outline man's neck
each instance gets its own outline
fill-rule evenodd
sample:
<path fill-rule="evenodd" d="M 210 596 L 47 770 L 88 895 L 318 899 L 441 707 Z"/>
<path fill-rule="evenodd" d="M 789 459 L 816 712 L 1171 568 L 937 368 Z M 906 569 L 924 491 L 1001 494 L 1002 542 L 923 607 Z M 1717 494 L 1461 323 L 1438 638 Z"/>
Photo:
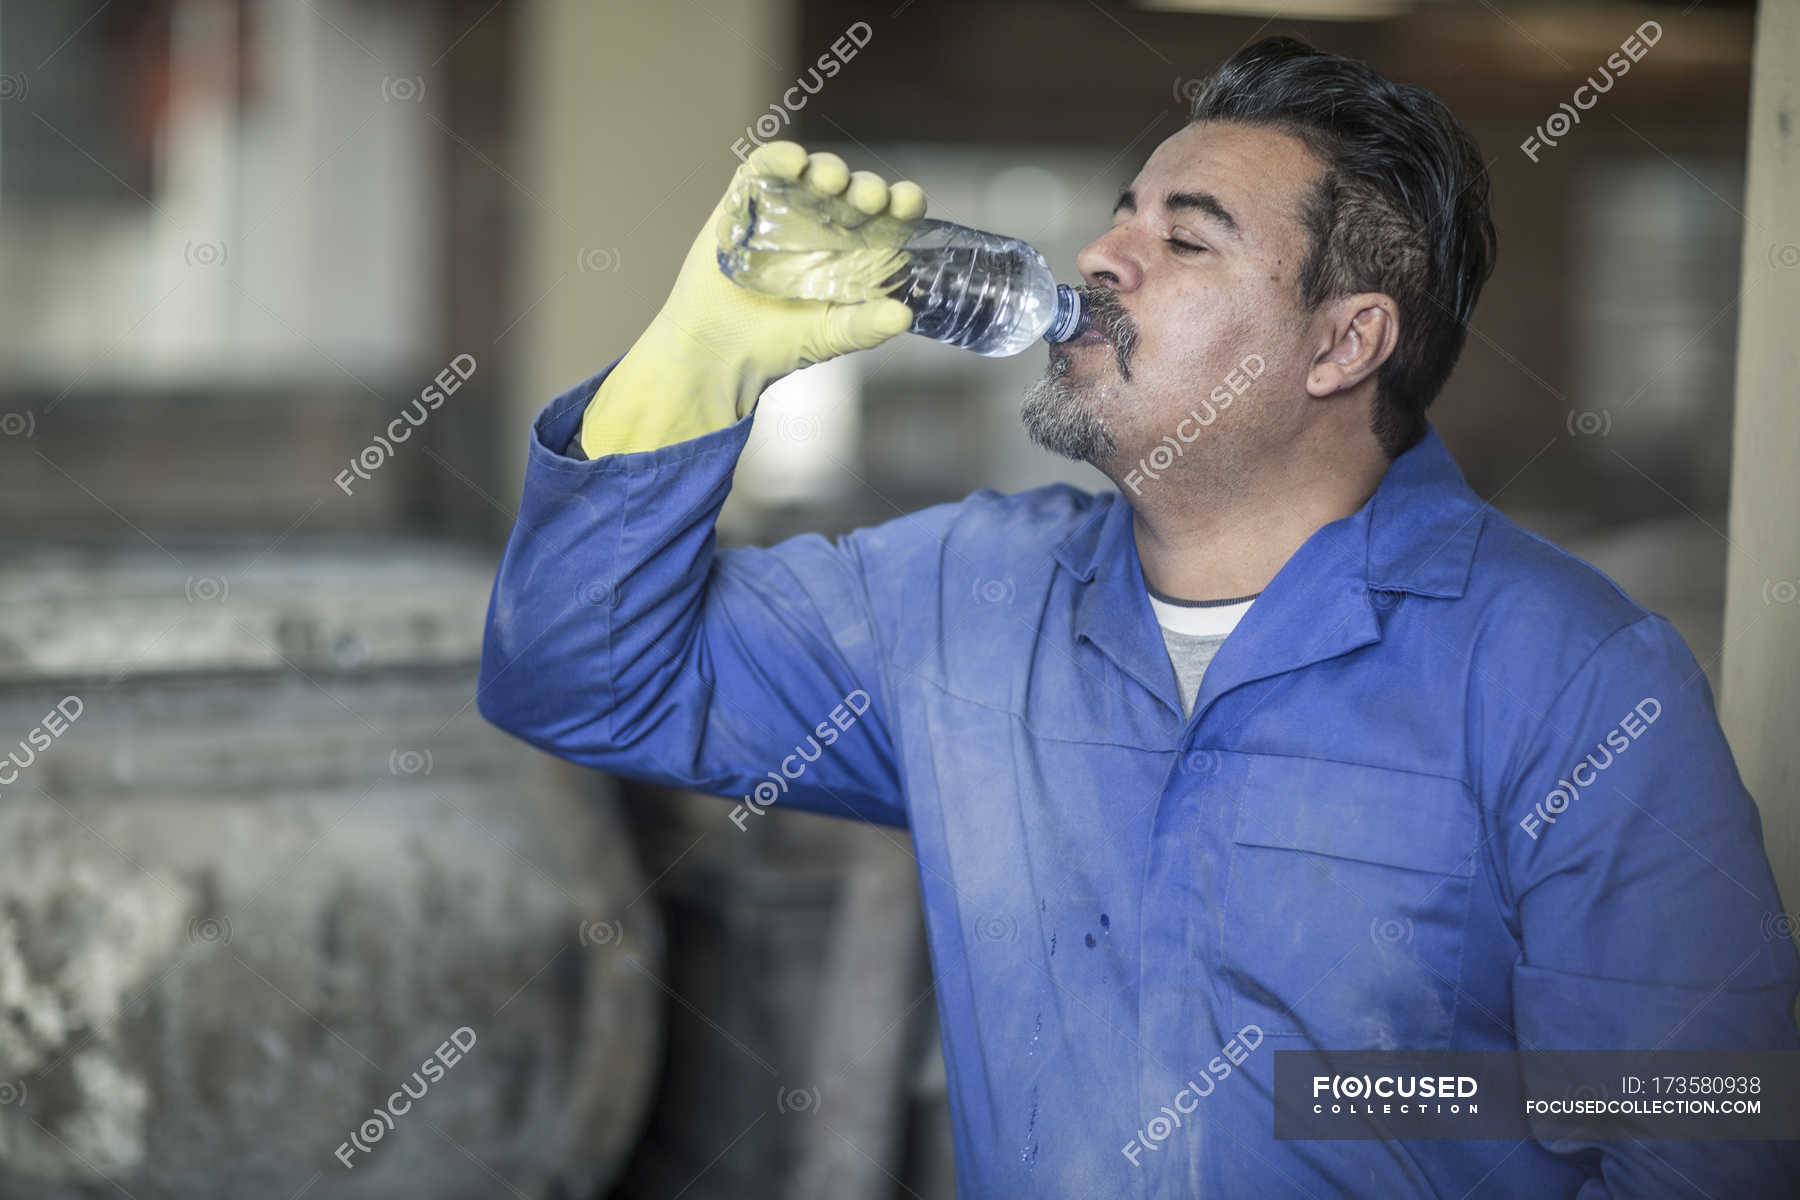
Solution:
<path fill-rule="evenodd" d="M 1375 492 L 1387 465 L 1384 459 L 1360 472 L 1297 467 L 1280 475 L 1262 472 L 1253 486 L 1233 489 L 1228 503 L 1215 496 L 1194 504 L 1194 493 L 1177 487 L 1162 487 L 1134 502 L 1133 533 L 1145 580 L 1158 591 L 1183 599 L 1206 601 L 1259 594 L 1299 548 L 1320 527 L 1356 513 Z"/>

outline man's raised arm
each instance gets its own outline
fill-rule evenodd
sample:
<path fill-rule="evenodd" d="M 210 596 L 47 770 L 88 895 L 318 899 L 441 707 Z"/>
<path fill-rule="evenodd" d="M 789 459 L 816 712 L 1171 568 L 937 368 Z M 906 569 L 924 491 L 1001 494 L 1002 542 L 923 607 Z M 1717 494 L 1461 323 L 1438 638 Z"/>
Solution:
<path fill-rule="evenodd" d="M 559 757 L 623 775 L 694 790 L 902 824 L 905 817 L 883 705 L 884 678 L 858 539 L 802 535 L 767 549 L 715 550 L 714 525 L 763 388 L 797 368 L 882 342 L 909 327 L 912 313 L 888 298 L 848 306 L 756 294 L 727 280 L 716 265 L 714 233 L 723 199 L 693 244 L 667 302 L 629 352 L 600 374 L 552 401 L 533 423 L 523 498 L 491 595 L 478 691 L 479 709 L 495 725 Z M 755 151 L 740 169 L 802 180 L 824 194 L 845 196 L 860 212 L 914 220 L 925 210 L 918 186 L 848 171 L 839 157 L 776 141 Z M 586 459 L 565 453 L 576 439 Z"/>

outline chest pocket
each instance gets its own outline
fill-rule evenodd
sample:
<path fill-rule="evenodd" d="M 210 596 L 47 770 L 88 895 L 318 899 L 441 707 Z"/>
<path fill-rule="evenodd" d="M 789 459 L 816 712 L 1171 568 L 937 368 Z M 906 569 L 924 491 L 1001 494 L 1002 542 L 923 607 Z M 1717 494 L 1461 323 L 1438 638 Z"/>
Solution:
<path fill-rule="evenodd" d="M 1466 918 L 1479 855 L 1480 823 L 1474 802 L 1460 781 L 1329 760 L 1251 755 L 1236 815 L 1221 943 L 1233 1028 L 1255 1023 L 1267 1034 L 1303 1035 L 1321 1049 L 1445 1048 L 1452 1030 Z"/>

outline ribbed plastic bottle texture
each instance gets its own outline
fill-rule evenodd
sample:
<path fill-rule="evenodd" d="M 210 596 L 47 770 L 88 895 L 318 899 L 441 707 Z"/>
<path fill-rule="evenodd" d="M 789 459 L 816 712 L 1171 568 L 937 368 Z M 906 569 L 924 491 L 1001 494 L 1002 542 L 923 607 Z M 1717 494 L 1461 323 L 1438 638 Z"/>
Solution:
<path fill-rule="evenodd" d="M 903 221 L 885 213 L 870 218 L 840 196 L 820 197 L 808 185 L 748 174 L 733 185 L 716 233 L 721 271 L 740 285 L 774 296 L 853 303 L 888 295 L 905 303 L 915 314 L 911 332 L 990 357 L 1017 355 L 1039 340 L 1067 341 L 1088 327 L 1080 293 L 1058 283 L 1041 253 L 1024 241 L 933 219 Z"/>

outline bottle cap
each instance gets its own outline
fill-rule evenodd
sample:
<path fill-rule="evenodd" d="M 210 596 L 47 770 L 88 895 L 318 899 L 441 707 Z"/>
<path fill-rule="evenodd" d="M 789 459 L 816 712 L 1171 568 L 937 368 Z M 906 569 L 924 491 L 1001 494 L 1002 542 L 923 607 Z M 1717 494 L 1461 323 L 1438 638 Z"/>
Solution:
<path fill-rule="evenodd" d="M 1043 340 L 1052 343 L 1066 342 L 1086 331 L 1091 323 L 1086 305 L 1081 294 L 1067 284 L 1057 284 L 1057 309 Z"/>

